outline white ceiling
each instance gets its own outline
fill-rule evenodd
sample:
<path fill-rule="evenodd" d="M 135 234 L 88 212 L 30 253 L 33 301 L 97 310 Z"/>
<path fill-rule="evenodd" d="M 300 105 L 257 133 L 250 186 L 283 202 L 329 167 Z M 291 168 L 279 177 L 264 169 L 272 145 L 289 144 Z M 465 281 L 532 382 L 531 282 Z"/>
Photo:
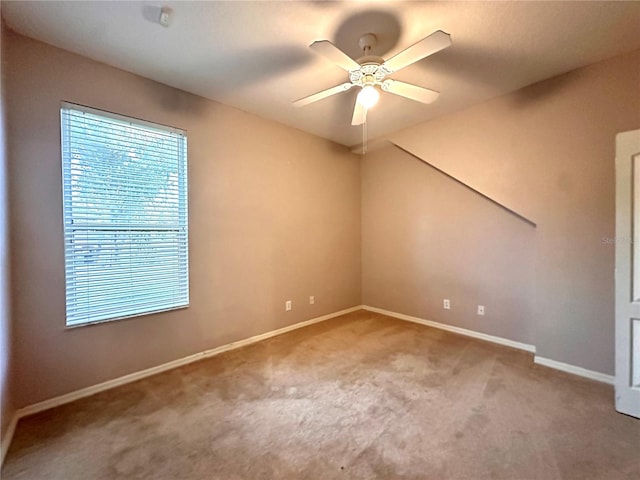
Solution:
<path fill-rule="evenodd" d="M 640 2 L 344 2 L 202 2 L 172 1 L 46 2 L 2 1 L 2 14 L 9 27 L 22 34 L 114 66 L 350 146 L 361 143 L 362 129 L 349 125 L 356 92 L 350 91 L 299 109 L 290 105 L 293 100 L 346 81 L 347 73 L 306 48 L 313 40 L 329 39 L 352 56 L 359 57 L 357 38 L 370 31 L 379 37 L 379 46 L 372 53 L 387 58 L 438 29 L 451 33 L 453 46 L 394 74 L 393 78 L 441 91 L 440 99 L 428 106 L 385 93 L 368 117 L 368 135 L 371 140 L 576 68 L 640 48 Z M 156 22 L 162 5 L 174 9 L 170 27 L 166 28 Z"/>

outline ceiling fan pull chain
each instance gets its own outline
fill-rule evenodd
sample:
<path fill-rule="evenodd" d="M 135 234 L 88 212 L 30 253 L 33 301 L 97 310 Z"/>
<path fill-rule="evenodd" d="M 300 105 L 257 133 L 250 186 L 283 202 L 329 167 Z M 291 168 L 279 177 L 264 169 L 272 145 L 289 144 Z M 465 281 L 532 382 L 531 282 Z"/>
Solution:
<path fill-rule="evenodd" d="M 365 111 L 365 116 L 363 124 L 362 123 L 363 128 L 363 132 L 362 151 L 363 155 L 366 154 L 367 148 L 367 122 L 366 115 L 367 111 Z"/>

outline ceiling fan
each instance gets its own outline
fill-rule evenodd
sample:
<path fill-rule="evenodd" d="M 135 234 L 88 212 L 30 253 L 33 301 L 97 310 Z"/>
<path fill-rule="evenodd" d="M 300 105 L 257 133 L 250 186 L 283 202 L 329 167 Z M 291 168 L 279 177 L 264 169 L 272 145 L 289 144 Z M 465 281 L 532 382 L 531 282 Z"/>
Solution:
<path fill-rule="evenodd" d="M 414 63 L 451 45 L 450 35 L 442 31 L 438 30 L 387 60 L 377 56 L 369 54 L 376 42 L 376 36 L 370 33 L 362 36 L 359 40 L 359 45 L 365 56 L 354 60 L 328 40 L 315 41 L 309 46 L 313 51 L 327 58 L 349 73 L 349 81 L 305 97 L 293 102 L 294 106 L 301 107 L 339 93 L 344 92 L 354 87 L 360 88 L 354 108 L 351 125 L 360 125 L 365 123 L 367 111 L 377 103 L 379 96 L 377 85 L 383 91 L 402 96 L 423 103 L 431 103 L 438 97 L 439 92 L 386 77 Z"/>

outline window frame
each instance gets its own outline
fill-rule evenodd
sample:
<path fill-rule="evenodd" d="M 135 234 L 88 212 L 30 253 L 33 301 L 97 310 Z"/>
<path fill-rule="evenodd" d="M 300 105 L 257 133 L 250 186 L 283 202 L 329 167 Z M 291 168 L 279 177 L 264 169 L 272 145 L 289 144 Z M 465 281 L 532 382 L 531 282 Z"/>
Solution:
<path fill-rule="evenodd" d="M 189 192 L 188 169 L 188 139 L 186 130 L 79 104 L 63 101 L 60 105 L 60 131 L 61 137 L 60 150 L 61 158 L 62 202 L 64 274 L 65 284 L 65 329 L 72 329 L 140 317 L 189 308 L 190 304 L 190 266 L 189 243 Z M 177 179 L 178 183 L 178 222 L 176 228 L 162 228 L 163 231 L 173 231 L 184 235 L 184 245 L 186 258 L 184 262 L 184 271 L 186 290 L 186 301 L 170 307 L 156 308 L 149 307 L 144 311 L 94 320 L 69 322 L 69 279 L 67 275 L 69 257 L 78 258 L 67 252 L 68 236 L 72 231 L 93 228 L 88 226 L 72 227 L 72 219 L 69 215 L 72 205 L 67 206 L 66 194 L 69 193 L 65 184 L 65 177 L 70 169 L 71 156 L 65 156 L 65 147 L 69 134 L 64 118 L 65 112 L 70 110 L 92 115 L 150 131 L 174 134 L 178 137 L 179 152 L 176 156 L 178 171 Z M 146 230 L 139 225 L 137 229 L 121 224 L 99 227 L 107 231 L 119 231 L 142 232 Z M 184 225 L 180 221 L 180 210 L 184 210 Z M 183 197 L 184 205 L 180 204 Z"/>

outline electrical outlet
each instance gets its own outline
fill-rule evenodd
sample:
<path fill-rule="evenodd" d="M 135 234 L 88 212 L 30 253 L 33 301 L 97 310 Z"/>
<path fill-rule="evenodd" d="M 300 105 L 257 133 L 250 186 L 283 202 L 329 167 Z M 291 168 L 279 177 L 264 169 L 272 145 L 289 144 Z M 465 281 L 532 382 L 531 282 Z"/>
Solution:
<path fill-rule="evenodd" d="M 287 311 L 291 311 L 292 309 L 292 302 L 291 300 L 287 300 L 285 303 L 285 310 Z"/>
<path fill-rule="evenodd" d="M 477 314 L 481 316 L 485 315 L 485 307 L 482 305 L 478 305 L 477 310 Z"/>
<path fill-rule="evenodd" d="M 443 308 L 446 309 L 450 309 L 450 300 L 448 299 L 444 299 L 443 302 Z"/>
<path fill-rule="evenodd" d="M 312 304 L 312 306 L 315 302 L 315 298 L 314 296 L 310 296 L 309 299 L 309 304 Z"/>

